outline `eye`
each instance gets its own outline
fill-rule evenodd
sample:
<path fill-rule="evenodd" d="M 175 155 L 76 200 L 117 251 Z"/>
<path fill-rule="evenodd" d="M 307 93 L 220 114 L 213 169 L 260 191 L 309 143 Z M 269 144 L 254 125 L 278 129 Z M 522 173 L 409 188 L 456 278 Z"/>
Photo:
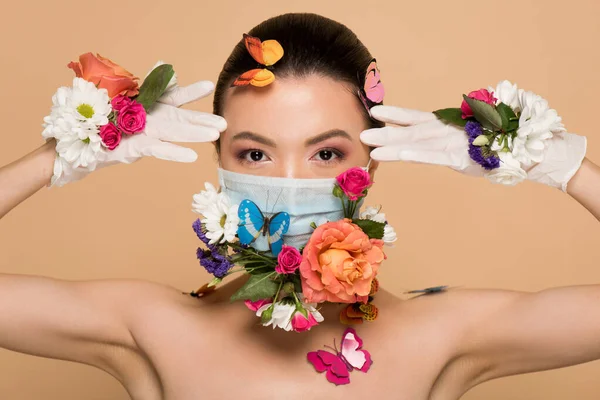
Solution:
<path fill-rule="evenodd" d="M 242 152 L 238 155 L 238 159 L 243 162 L 248 163 L 257 163 L 261 162 L 269 160 L 268 159 L 268 158 L 264 152 L 260 150 L 256 149 L 250 149 Z"/>
<path fill-rule="evenodd" d="M 341 161 L 342 160 L 344 155 L 340 151 L 333 149 L 323 149 L 318 152 L 314 155 L 315 160 L 320 162 L 327 163 L 339 161 Z"/>

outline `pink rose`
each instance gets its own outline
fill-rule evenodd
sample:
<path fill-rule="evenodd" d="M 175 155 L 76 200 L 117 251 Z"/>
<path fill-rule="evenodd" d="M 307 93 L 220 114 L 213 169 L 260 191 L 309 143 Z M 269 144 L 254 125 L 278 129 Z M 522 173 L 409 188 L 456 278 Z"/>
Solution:
<path fill-rule="evenodd" d="M 299 251 L 295 248 L 287 245 L 283 245 L 282 249 L 278 255 L 278 264 L 275 269 L 278 274 L 291 274 L 295 272 L 298 268 L 302 260 L 302 256 Z"/>
<path fill-rule="evenodd" d="M 112 99 L 111 104 L 114 111 L 120 111 L 125 107 L 132 104 L 135 101 L 130 98 L 126 96 L 122 95 L 118 95 Z"/>
<path fill-rule="evenodd" d="M 100 127 L 99 134 L 102 140 L 102 141 L 109 150 L 114 150 L 118 146 L 120 142 L 122 137 L 121 133 L 117 127 L 111 122 Z"/>
<path fill-rule="evenodd" d="M 356 200 L 361 197 L 365 189 L 369 188 L 372 184 L 369 173 L 361 168 L 359 167 L 352 167 L 336 177 L 337 182 L 342 190 L 350 200 Z"/>
<path fill-rule="evenodd" d="M 311 236 L 303 251 L 303 258 L 299 268 L 301 277 L 302 291 L 307 303 L 320 303 L 325 301 L 343 303 L 367 302 L 373 280 L 377 275 L 381 263 L 386 257 L 383 251 L 383 241 L 379 239 L 371 239 L 355 224 L 349 218 L 338 221 L 328 222 L 317 227 Z"/>
<path fill-rule="evenodd" d="M 264 305 L 272 303 L 272 299 L 268 298 L 270 299 L 261 299 L 257 301 L 255 301 L 245 300 L 244 304 L 246 305 L 248 309 L 255 312 Z"/>
<path fill-rule="evenodd" d="M 318 323 L 312 314 L 312 313 L 308 312 L 308 319 L 300 312 L 296 312 L 293 316 L 291 322 L 292 328 L 296 332 L 302 332 L 310 330 L 314 326 L 318 325 Z"/>
<path fill-rule="evenodd" d="M 117 124 L 123 133 L 130 135 L 143 131 L 146 123 L 146 112 L 143 106 L 139 103 L 133 100 L 132 103 L 122 108 L 117 117 Z"/>
<path fill-rule="evenodd" d="M 474 99 L 483 101 L 491 105 L 495 105 L 495 103 L 498 99 L 494 97 L 494 93 L 490 92 L 486 89 L 479 89 L 481 90 L 473 91 L 467 95 L 468 97 Z M 473 116 L 473 112 L 467 102 L 464 99 L 461 105 L 462 114 L 462 118 L 465 119 Z"/>

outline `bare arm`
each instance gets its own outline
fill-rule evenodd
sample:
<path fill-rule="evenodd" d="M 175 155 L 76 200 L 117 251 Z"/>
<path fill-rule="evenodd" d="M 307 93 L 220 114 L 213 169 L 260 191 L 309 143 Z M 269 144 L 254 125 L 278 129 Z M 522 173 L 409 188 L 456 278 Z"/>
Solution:
<path fill-rule="evenodd" d="M 448 293 L 449 300 L 446 304 L 460 314 L 464 323 L 458 350 L 461 369 L 469 374 L 467 389 L 486 381 L 500 377 L 565 367 L 600 359 L 600 285 L 579 285 L 575 286 L 553 288 L 534 293 L 500 290 L 458 290 L 454 293 Z"/>
<path fill-rule="evenodd" d="M 55 141 L 51 140 L 39 148 L 16 161 L 12 163 L 0 168 L 0 219 L 12 209 L 35 193 L 40 189 L 49 183 L 53 173 L 53 167 L 55 156 Z"/>
<path fill-rule="evenodd" d="M 576 200 L 581 204 L 599 220 L 600 220 L 600 167 L 599 167 L 586 158 L 583 162 L 581 167 L 569 183 L 567 187 L 567 192 Z"/>

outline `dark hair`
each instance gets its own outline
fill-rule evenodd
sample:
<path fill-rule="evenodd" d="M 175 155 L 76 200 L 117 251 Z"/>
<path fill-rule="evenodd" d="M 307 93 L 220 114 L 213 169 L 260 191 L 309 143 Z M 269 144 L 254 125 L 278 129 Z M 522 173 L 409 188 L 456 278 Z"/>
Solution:
<path fill-rule="evenodd" d="M 251 29 L 248 34 L 263 40 L 273 39 L 278 41 L 284 49 L 284 56 L 272 67 L 276 77 L 305 77 L 315 73 L 346 83 L 356 93 L 364 82 L 364 76 L 368 66 L 373 57 L 368 50 L 351 30 L 343 24 L 322 16 L 310 13 L 288 13 L 268 19 Z M 257 67 L 257 63 L 248 52 L 242 39 L 235 47 L 224 65 L 217 82 L 214 94 L 213 112 L 218 115 L 222 115 L 225 93 L 235 79 L 244 72 Z M 371 119 L 365 108 L 364 115 L 370 127 L 383 127 L 384 123 Z"/>

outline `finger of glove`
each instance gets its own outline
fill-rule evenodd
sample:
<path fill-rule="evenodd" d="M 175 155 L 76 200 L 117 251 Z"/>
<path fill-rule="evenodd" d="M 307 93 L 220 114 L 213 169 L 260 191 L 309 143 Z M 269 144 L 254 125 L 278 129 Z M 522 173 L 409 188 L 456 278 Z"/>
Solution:
<path fill-rule="evenodd" d="M 165 120 L 148 115 L 147 124 L 145 130 L 146 135 L 152 138 L 159 139 L 164 141 L 181 142 L 210 142 L 215 141 L 220 137 L 220 133 L 216 128 L 179 122 Z"/>
<path fill-rule="evenodd" d="M 226 120 L 220 116 L 208 113 L 178 108 L 173 106 L 162 104 L 157 104 L 152 108 L 152 112 L 147 116 L 152 119 L 160 119 L 170 123 L 171 122 L 176 122 L 194 125 L 199 125 L 213 128 L 221 132 L 225 131 L 227 127 Z"/>
<path fill-rule="evenodd" d="M 141 153 L 145 156 L 151 156 L 163 160 L 181 162 L 190 163 L 197 160 L 197 153 L 191 149 L 176 145 L 171 143 L 157 141 L 154 143 L 141 149 Z"/>
<path fill-rule="evenodd" d="M 383 105 L 378 105 L 370 108 L 371 115 L 376 119 L 383 122 L 396 124 L 403 126 L 408 126 L 423 123 L 438 119 L 433 113 L 423 111 Z"/>
<path fill-rule="evenodd" d="M 428 123 L 405 127 L 396 127 L 388 126 L 381 128 L 372 128 L 364 131 L 360 134 L 360 138 L 363 143 L 372 146 L 378 146 L 397 145 L 418 142 L 425 140 L 439 138 L 443 138 L 450 133 L 447 125 L 438 123 L 438 121 L 434 121 Z"/>
<path fill-rule="evenodd" d="M 212 93 L 215 87 L 214 83 L 210 81 L 200 81 L 184 87 L 177 86 L 163 94 L 158 101 L 164 104 L 168 104 L 177 107 L 198 100 L 207 96 Z"/>
<path fill-rule="evenodd" d="M 447 166 L 455 168 L 460 168 L 462 165 L 456 158 L 442 151 L 428 151 L 408 150 L 400 147 L 392 146 L 387 146 L 375 149 L 371 153 L 371 158 L 378 161 L 400 161 Z"/>

